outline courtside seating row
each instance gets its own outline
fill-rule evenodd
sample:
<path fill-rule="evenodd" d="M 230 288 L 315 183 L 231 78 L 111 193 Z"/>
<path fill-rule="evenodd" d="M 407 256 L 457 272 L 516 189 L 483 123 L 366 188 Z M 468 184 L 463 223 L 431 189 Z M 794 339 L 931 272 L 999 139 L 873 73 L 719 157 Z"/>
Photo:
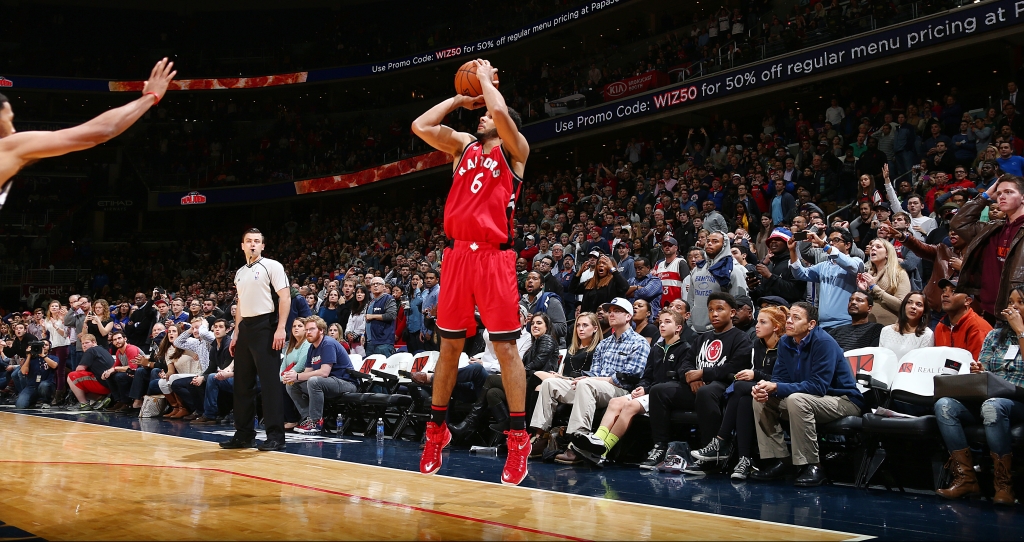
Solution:
<path fill-rule="evenodd" d="M 845 353 L 868 407 L 862 416 L 850 416 L 818 426 L 823 453 L 832 445 L 861 456 L 854 483 L 859 487 L 867 486 L 881 469 L 899 481 L 899 469 L 884 469 L 887 457 L 903 454 L 919 465 L 925 449 L 931 456 L 932 480 L 936 488 L 941 486 L 946 455 L 931 408 L 935 403 L 933 378 L 942 372 L 948 358 L 961 362 L 961 374 L 969 372 L 972 356 L 967 350 L 947 347 L 933 347 L 914 350 L 899 360 L 891 350 L 884 348 L 864 348 Z M 423 405 L 415 405 L 414 398 L 405 393 L 416 387 L 427 391 L 420 396 L 429 399 L 429 386 L 415 384 L 407 376 L 413 372 L 433 373 L 440 352 L 429 351 L 416 354 L 398 353 L 391 356 L 373 355 L 363 359 L 356 355 L 350 356 L 356 370 L 350 373 L 360 381 L 358 392 L 344 394 L 329 401 L 345 419 L 340 435 L 358 427 L 365 434 L 373 434 L 378 417 L 384 419 L 387 432 L 398 440 L 409 427 L 419 436 L 429 416 L 429 400 Z M 672 414 L 673 424 L 692 430 L 698 423 L 696 412 L 677 411 Z M 907 418 L 888 417 L 872 413 L 873 407 L 883 407 L 897 411 L 910 411 L 923 415 Z M 980 447 L 985 444 L 984 427 L 980 425 L 964 427 L 969 440 Z M 1012 427 L 1014 448 L 1024 447 L 1024 423 Z M 459 368 L 469 365 L 469 357 L 462 353 Z M 559 373 L 567 352 L 562 349 L 559 353 Z M 560 405 L 563 416 L 567 417 L 570 405 Z"/>

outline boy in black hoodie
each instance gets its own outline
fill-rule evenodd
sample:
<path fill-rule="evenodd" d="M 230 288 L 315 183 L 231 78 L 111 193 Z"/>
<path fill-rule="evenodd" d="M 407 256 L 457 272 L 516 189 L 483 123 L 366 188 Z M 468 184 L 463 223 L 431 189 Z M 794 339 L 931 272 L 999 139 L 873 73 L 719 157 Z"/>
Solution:
<path fill-rule="evenodd" d="M 708 297 L 708 315 L 713 329 L 701 334 L 691 346 L 676 372 L 675 380 L 655 385 L 650 390 L 650 412 L 652 435 L 655 445 L 641 469 L 654 469 L 664 461 L 671 431 L 670 415 L 673 410 L 695 410 L 699 418 L 700 446 L 705 446 L 715 435 L 722 422 L 722 399 L 725 391 L 737 372 L 751 367 L 751 356 L 752 344 L 746 333 L 733 326 L 732 319 L 736 312 L 737 302 L 731 294 L 716 292 Z"/>

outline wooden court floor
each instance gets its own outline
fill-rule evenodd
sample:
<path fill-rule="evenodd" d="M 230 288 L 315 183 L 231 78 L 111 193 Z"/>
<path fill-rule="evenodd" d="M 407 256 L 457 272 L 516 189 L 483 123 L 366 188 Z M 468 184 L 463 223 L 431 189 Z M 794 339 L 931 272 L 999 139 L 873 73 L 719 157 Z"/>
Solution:
<path fill-rule="evenodd" d="M 863 538 L 854 534 L 666 508 L 440 476 L 426 477 L 413 472 L 292 454 L 221 450 L 215 443 L 104 426 L 0 412 L 0 481 L 0 520 L 48 540 L 307 540 L 311 539 L 404 540 L 470 539 L 475 540 L 621 540 L 644 539 L 671 540 L 849 540 Z"/>

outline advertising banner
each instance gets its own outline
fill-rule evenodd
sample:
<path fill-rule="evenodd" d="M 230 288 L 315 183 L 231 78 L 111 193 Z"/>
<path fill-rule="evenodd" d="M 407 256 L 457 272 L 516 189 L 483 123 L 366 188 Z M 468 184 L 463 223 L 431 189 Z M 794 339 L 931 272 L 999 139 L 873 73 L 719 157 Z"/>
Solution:
<path fill-rule="evenodd" d="M 172 89 L 195 90 L 258 88 L 302 83 L 340 80 L 363 77 L 418 67 L 439 61 L 464 57 L 468 60 L 478 58 L 492 50 L 513 44 L 521 39 L 548 32 L 562 25 L 589 17 L 611 7 L 627 3 L 632 0 L 594 0 L 497 36 L 473 41 L 385 61 L 287 74 L 264 76 L 195 79 L 176 81 Z M 116 92 L 141 90 L 144 81 L 117 81 L 5 75 L 0 77 L 0 86 L 57 90 L 108 91 Z"/>
<path fill-rule="evenodd" d="M 523 133 L 529 142 L 539 142 L 603 127 L 683 106 L 765 87 L 880 59 L 997 30 L 1021 25 L 1024 21 L 1024 0 L 1002 0 L 970 5 L 956 10 L 877 31 L 839 42 L 797 52 L 647 93 L 524 126 Z"/>
<path fill-rule="evenodd" d="M 606 101 L 614 100 L 643 92 L 648 90 L 669 84 L 669 76 L 663 72 L 653 70 L 626 79 L 610 83 L 603 88 L 602 92 Z"/>

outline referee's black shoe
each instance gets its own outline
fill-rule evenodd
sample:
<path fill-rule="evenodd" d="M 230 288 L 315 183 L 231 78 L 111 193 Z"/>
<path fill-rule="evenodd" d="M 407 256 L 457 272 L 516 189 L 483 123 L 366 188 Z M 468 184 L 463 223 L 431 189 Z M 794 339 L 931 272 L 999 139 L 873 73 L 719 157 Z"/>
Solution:
<path fill-rule="evenodd" d="M 252 448 L 256 446 L 256 441 L 254 438 L 248 439 L 241 439 L 236 436 L 230 439 L 230 440 L 220 443 L 220 447 L 224 449 L 241 449 Z"/>
<path fill-rule="evenodd" d="M 284 442 L 272 439 L 268 439 L 256 447 L 260 451 L 284 451 L 286 447 Z"/>

